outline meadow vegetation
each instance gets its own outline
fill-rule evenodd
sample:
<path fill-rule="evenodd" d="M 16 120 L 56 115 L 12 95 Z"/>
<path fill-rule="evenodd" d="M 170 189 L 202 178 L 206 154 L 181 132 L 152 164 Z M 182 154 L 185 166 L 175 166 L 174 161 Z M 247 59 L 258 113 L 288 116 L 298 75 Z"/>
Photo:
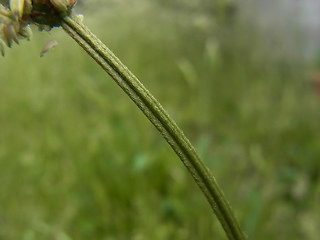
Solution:
<path fill-rule="evenodd" d="M 272 239 L 317 239 L 320 233 L 317 226 L 320 221 L 320 123 L 320 99 L 315 93 L 310 78 L 316 67 L 312 58 L 302 58 L 304 47 L 303 37 L 295 32 L 277 32 L 277 25 L 270 34 L 254 22 L 255 15 L 240 5 L 236 6 L 230 1 L 145 0 L 133 1 L 110 1 L 81 1 L 76 11 L 85 13 L 84 21 L 128 66 L 160 101 L 186 133 L 216 177 L 237 215 L 249 239 L 267 240 Z M 22 240 L 49 239 L 64 240 L 99 239 L 103 240 L 122 239 L 142 240 L 147 239 L 226 239 L 224 233 L 206 201 L 180 161 L 154 128 L 114 83 L 61 29 L 55 29 L 48 33 L 35 33 L 32 42 L 23 41 L 19 47 L 15 45 L 0 61 L 0 240 Z M 59 46 L 42 58 L 39 57 L 41 46 L 53 38 L 59 42 Z"/>

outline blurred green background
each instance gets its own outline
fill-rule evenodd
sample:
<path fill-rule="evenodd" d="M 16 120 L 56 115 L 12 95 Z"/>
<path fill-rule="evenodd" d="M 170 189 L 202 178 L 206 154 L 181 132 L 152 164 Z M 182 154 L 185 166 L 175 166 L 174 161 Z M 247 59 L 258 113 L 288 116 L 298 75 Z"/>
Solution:
<path fill-rule="evenodd" d="M 316 21 L 308 11 L 314 9 L 317 1 L 308 0 L 308 7 L 287 1 L 221 0 L 145 0 L 101 1 L 79 1 L 75 11 L 84 13 L 84 21 L 128 66 L 160 101 L 185 132 L 216 177 L 236 213 L 249 239 L 319 239 L 320 205 L 320 99 L 315 90 L 315 84 L 312 80 L 319 70 L 318 35 Z M 158 133 L 114 82 L 60 29 L 40 33 L 35 30 L 32 42 L 22 41 L 19 47 L 15 45 L 0 61 L 0 240 L 23 240 L 46 239 L 50 240 L 93 239 L 105 240 L 122 239 L 142 240 L 147 239 L 227 239 L 206 201 L 182 164 Z M 42 47 L 49 39 L 56 39 L 60 45 L 42 58 L 38 57 Z"/>

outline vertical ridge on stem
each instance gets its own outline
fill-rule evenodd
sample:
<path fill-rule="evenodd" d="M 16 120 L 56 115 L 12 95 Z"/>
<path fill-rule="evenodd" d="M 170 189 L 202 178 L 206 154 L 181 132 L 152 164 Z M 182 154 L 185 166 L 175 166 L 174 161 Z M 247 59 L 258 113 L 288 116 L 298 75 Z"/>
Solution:
<path fill-rule="evenodd" d="M 71 17 L 63 17 L 62 28 L 103 68 L 127 94 L 158 130 L 183 162 L 200 188 L 202 190 L 230 240 L 244 240 L 245 236 L 231 208 L 222 191 L 210 171 L 205 164 L 200 158 L 192 145 L 178 126 L 170 117 L 161 105 L 135 76 L 90 30 L 84 25 Z"/>

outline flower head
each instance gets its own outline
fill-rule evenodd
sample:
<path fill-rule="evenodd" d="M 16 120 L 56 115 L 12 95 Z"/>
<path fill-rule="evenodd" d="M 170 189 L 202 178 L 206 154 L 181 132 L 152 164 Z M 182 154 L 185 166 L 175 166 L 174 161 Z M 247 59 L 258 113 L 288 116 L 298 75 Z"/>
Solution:
<path fill-rule="evenodd" d="M 13 42 L 19 43 L 19 39 L 30 39 L 31 33 L 30 25 L 34 24 L 38 26 L 40 30 L 49 30 L 53 27 L 61 25 L 61 16 L 69 15 L 73 6 L 76 2 L 76 0 L 0 0 L 0 53 L 4 56 L 4 45 L 11 47 Z"/>

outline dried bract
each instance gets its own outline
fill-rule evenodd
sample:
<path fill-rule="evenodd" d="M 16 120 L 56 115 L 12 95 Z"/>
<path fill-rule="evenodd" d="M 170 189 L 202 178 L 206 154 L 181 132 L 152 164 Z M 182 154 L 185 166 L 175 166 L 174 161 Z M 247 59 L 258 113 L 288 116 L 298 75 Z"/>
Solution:
<path fill-rule="evenodd" d="M 46 43 L 42 50 L 41 49 L 40 57 L 42 57 L 50 50 L 58 45 L 57 41 L 55 40 L 50 40 L 50 41 Z"/>
<path fill-rule="evenodd" d="M 25 0 L 9 0 L 10 4 L 10 8 L 14 15 L 20 18 L 22 17 L 24 9 Z"/>

